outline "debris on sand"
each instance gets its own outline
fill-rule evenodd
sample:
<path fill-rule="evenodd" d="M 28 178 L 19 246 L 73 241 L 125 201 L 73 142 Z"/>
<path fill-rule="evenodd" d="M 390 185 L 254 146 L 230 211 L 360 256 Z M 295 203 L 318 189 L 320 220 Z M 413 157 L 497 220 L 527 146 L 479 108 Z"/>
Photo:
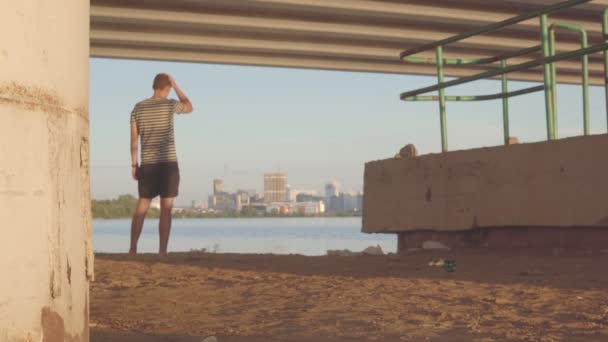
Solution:
<path fill-rule="evenodd" d="M 214 336 L 210 336 L 205 338 L 200 342 L 218 342 L 218 339 Z"/>
<path fill-rule="evenodd" d="M 372 246 L 368 247 L 361 252 L 353 252 L 347 249 L 339 250 L 327 250 L 327 255 L 330 256 L 359 256 L 364 255 L 381 256 L 385 255 L 380 245 L 376 245 L 378 246 Z"/>
<path fill-rule="evenodd" d="M 362 254 L 367 255 L 372 255 L 381 256 L 385 254 L 379 244 L 375 246 L 372 246 L 368 247 L 362 251 Z"/>
<path fill-rule="evenodd" d="M 344 250 L 327 250 L 327 255 L 330 256 L 356 256 L 361 255 L 361 253 L 353 252 L 347 249 L 342 249 Z"/>
<path fill-rule="evenodd" d="M 399 153 L 396 154 L 394 158 L 397 159 L 404 159 L 413 158 L 417 157 L 418 153 L 418 152 L 416 148 L 413 144 L 409 144 L 400 149 Z"/>
<path fill-rule="evenodd" d="M 429 250 L 449 250 L 450 248 L 438 241 L 426 240 L 428 241 L 424 241 L 422 245 L 422 249 Z"/>
<path fill-rule="evenodd" d="M 517 137 L 511 136 L 508 138 L 508 142 L 507 145 L 514 145 L 519 144 L 519 139 Z"/>
<path fill-rule="evenodd" d="M 456 268 L 456 264 L 455 260 L 447 259 L 435 259 L 429 262 L 429 266 L 434 267 L 439 267 L 443 268 L 446 272 L 454 272 Z"/>

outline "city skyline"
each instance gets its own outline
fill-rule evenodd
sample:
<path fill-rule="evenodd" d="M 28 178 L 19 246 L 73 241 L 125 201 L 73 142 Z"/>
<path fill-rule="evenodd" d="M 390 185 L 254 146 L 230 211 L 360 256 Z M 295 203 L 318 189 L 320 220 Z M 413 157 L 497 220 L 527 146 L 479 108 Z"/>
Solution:
<path fill-rule="evenodd" d="M 247 197 L 252 197 L 256 196 L 262 203 L 301 202 L 296 199 L 302 194 L 314 197 L 327 199 L 345 194 L 354 196 L 363 194 L 362 191 L 340 191 L 339 182 L 335 180 L 326 181 L 323 186 L 325 194 L 315 189 L 311 189 L 295 188 L 288 184 L 288 173 L 263 173 L 264 187 L 260 192 L 256 189 L 245 189 L 236 185 L 232 187 L 224 187 L 225 184 L 223 178 L 214 178 L 212 182 L 212 192 L 203 197 L 207 200 L 195 199 L 191 199 L 191 203 L 196 202 L 201 207 L 223 206 L 227 203 L 221 203 L 227 201 L 229 195 L 247 195 Z M 242 196 L 238 200 L 249 203 L 249 200 L 245 200 Z M 284 195 L 280 198 L 275 195 L 280 192 Z M 237 199 L 233 196 L 232 201 Z M 328 192 L 330 186 L 332 191 Z"/>
<path fill-rule="evenodd" d="M 236 185 L 229 185 L 225 187 L 227 182 L 222 178 L 216 178 L 218 177 L 210 179 L 211 185 L 207 193 L 205 193 L 199 198 L 184 198 L 181 205 L 191 204 L 194 200 L 199 206 L 203 203 L 207 203 L 209 197 L 219 192 L 233 193 L 244 192 L 262 194 L 264 193 L 263 188 L 259 190 L 256 188 L 247 188 Z M 292 187 L 291 184 L 287 184 L 288 191 L 291 190 L 292 196 L 288 197 L 286 201 L 290 201 L 290 198 L 294 198 L 299 194 L 319 195 L 321 197 L 327 197 L 325 192 L 327 189 L 327 185 L 331 184 L 338 185 L 338 190 L 342 190 L 339 188 L 340 182 L 336 180 L 328 180 L 319 182 L 318 188 L 312 188 Z M 337 191 L 338 195 L 339 193 L 354 194 L 363 193 L 363 190 L 348 189 L 345 191 Z M 94 200 L 112 199 L 115 197 L 93 197 Z M 124 194 L 117 194 L 117 197 Z"/>
<path fill-rule="evenodd" d="M 327 214 L 331 215 L 344 214 L 361 214 L 363 206 L 363 192 L 341 192 L 336 181 L 325 182 L 325 193 L 320 195 L 316 190 L 300 190 L 292 188 L 287 182 L 289 176 L 285 173 L 263 173 L 264 189 L 260 194 L 255 190 L 245 190 L 241 189 L 231 192 L 224 188 L 224 181 L 220 178 L 214 178 L 212 184 L 213 193 L 207 197 L 208 201 L 198 204 L 196 200 L 191 201 L 190 209 L 197 210 L 207 210 L 213 213 L 223 213 L 233 215 L 275 215 L 279 214 L 288 215 L 314 215 Z"/>

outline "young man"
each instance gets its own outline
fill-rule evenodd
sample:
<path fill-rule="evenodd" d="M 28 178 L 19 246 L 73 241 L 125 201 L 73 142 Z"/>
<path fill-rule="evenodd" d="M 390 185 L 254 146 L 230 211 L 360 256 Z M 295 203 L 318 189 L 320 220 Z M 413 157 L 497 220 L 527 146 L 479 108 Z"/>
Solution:
<path fill-rule="evenodd" d="M 180 89 L 170 75 L 162 73 L 155 76 L 153 84 L 154 95 L 136 104 L 131 114 L 130 124 L 131 130 L 131 144 L 132 176 L 138 183 L 139 200 L 132 220 L 130 254 L 137 254 L 137 245 L 142 229 L 144 220 L 152 199 L 160 194 L 161 200 L 161 212 L 159 224 L 159 255 L 166 255 L 171 225 L 171 217 L 174 198 L 178 195 L 178 190 L 180 177 L 174 140 L 174 113 L 191 113 L 193 109 L 191 102 Z M 178 96 L 179 101 L 167 98 L 172 88 Z M 141 141 L 141 164 L 138 165 L 138 141 Z"/>

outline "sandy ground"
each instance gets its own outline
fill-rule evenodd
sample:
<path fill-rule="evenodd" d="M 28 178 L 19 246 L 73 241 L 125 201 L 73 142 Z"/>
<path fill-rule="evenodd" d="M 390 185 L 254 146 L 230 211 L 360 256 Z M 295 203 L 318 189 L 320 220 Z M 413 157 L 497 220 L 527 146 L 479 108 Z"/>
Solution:
<path fill-rule="evenodd" d="M 98 255 L 96 261 L 96 280 L 91 289 L 92 342 L 155 341 L 200 342 L 204 336 L 217 336 L 219 342 L 234 341 L 566 341 L 608 341 L 608 254 L 559 254 L 551 253 L 466 251 L 449 253 L 414 252 L 404 256 L 311 257 L 295 256 L 179 253 L 160 259 L 156 256 Z M 439 256 L 455 258 L 458 269 L 453 274 L 428 265 L 429 260 Z"/>

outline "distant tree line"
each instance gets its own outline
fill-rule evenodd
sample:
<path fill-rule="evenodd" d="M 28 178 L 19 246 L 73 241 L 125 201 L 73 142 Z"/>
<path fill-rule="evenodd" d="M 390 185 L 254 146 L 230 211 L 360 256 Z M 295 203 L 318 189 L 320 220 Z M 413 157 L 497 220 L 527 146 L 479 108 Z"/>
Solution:
<path fill-rule="evenodd" d="M 128 218 L 132 216 L 137 205 L 137 198 L 131 195 L 120 195 L 118 198 L 109 200 L 92 200 L 91 206 L 93 218 L 111 219 L 118 218 Z M 160 211 L 155 208 L 150 208 L 147 217 L 159 217 Z"/>

